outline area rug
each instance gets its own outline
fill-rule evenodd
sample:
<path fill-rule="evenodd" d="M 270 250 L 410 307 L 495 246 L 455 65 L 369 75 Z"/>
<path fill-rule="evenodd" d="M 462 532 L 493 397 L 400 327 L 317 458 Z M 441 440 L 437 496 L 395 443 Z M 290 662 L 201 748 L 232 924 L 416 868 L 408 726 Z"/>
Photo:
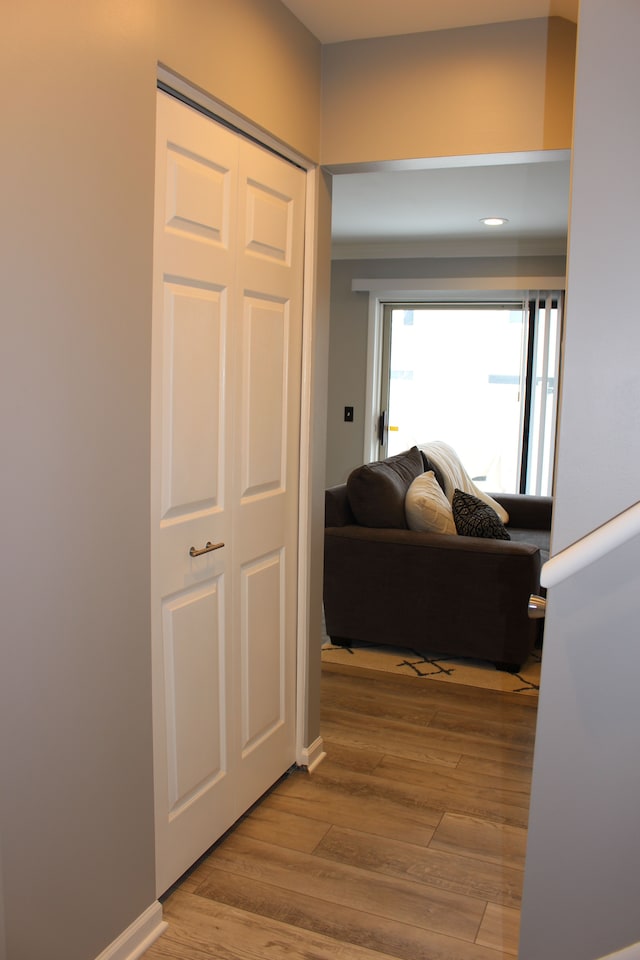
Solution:
<path fill-rule="evenodd" d="M 370 644 L 354 641 L 351 647 L 334 646 L 327 638 L 322 648 L 322 661 L 326 663 L 345 664 L 427 680 L 475 686 L 493 690 L 534 696 L 538 695 L 541 665 L 541 652 L 535 649 L 519 673 L 512 674 L 497 670 L 492 662 L 467 658 L 444 657 L 437 654 L 395 647 Z"/>

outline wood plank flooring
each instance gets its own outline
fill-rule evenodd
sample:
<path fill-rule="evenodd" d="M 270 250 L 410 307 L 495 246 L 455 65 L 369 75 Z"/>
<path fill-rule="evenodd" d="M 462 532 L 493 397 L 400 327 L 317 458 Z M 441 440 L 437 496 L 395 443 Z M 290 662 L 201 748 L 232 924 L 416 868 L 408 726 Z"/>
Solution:
<path fill-rule="evenodd" d="M 144 960 L 481 960 L 516 957 L 537 698 L 376 673 L 347 666 L 324 665 L 322 685 L 322 731 L 327 757 L 312 774 L 295 770 L 255 807 L 172 892 L 163 906 L 169 929 L 144 955 Z"/>

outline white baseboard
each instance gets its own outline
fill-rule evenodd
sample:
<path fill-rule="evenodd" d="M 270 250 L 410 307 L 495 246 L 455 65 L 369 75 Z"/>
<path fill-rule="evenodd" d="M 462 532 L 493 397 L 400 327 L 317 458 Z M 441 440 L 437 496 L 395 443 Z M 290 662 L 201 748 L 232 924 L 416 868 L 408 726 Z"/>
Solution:
<path fill-rule="evenodd" d="M 298 762 L 300 766 L 307 768 L 309 772 L 312 772 L 326 756 L 323 745 L 323 739 L 319 737 L 308 747 L 303 747 Z"/>
<path fill-rule="evenodd" d="M 640 941 L 617 952 L 609 954 L 605 957 L 600 958 L 600 960 L 640 960 Z"/>
<path fill-rule="evenodd" d="M 95 960 L 138 960 L 167 927 L 168 925 L 163 919 L 161 904 L 157 900 L 110 944 Z"/>

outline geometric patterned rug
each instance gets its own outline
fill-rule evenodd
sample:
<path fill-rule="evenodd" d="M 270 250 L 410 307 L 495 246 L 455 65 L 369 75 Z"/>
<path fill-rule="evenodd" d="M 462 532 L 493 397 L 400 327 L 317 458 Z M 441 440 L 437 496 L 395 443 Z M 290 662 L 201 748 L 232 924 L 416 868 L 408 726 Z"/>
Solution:
<path fill-rule="evenodd" d="M 322 649 L 322 662 L 346 664 L 433 681 L 462 684 L 538 697 L 541 666 L 541 651 L 535 649 L 519 673 L 513 674 L 500 671 L 489 661 L 443 656 L 426 652 L 354 641 L 351 647 L 333 646 L 326 636 Z"/>

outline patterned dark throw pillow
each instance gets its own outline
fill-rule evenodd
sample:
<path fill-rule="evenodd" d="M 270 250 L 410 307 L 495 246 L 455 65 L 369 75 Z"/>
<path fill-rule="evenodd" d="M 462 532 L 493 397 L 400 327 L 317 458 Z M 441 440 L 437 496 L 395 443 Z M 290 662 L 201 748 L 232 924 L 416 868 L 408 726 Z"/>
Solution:
<path fill-rule="evenodd" d="M 452 506 L 455 525 L 458 535 L 508 540 L 512 539 L 504 525 L 494 510 L 487 504 L 473 495 L 455 489 Z"/>

